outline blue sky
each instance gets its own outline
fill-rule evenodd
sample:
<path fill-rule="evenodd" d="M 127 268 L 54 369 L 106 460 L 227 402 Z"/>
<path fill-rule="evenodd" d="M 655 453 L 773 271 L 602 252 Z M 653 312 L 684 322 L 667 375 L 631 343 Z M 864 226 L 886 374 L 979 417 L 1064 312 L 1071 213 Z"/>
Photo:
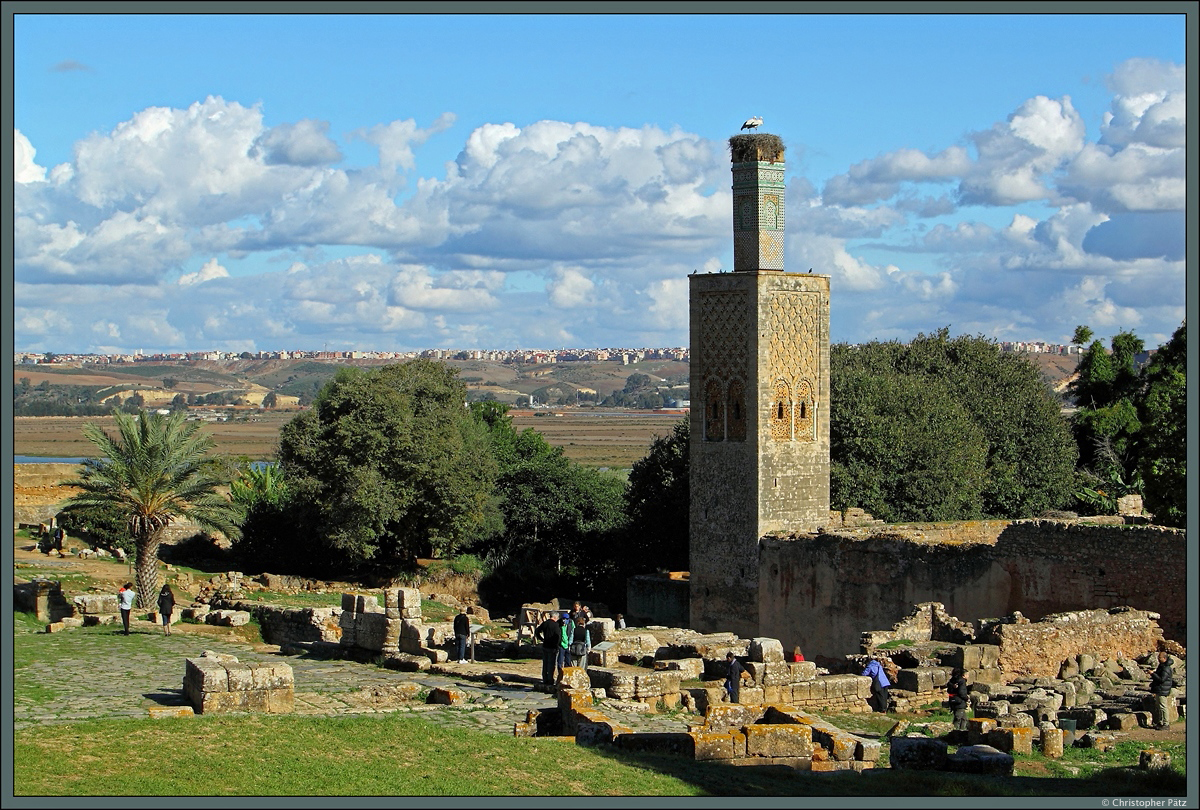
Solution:
<path fill-rule="evenodd" d="M 831 275 L 833 340 L 904 339 L 940 328 L 1001 339 L 1066 341 L 1080 322 L 1104 336 L 1129 327 L 1153 345 L 1164 341 L 1184 318 L 1184 15 L 844 15 L 89 15 L 19 15 L 14 18 L 15 349 L 45 351 L 316 348 L 369 349 L 686 345 L 687 273 L 731 267 L 728 137 L 752 114 L 788 145 L 787 269 Z"/>

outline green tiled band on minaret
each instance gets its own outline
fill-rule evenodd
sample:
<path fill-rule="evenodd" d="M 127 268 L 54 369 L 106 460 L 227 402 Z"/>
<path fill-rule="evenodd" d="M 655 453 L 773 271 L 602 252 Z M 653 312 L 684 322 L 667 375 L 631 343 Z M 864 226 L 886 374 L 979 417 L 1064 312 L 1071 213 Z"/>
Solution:
<path fill-rule="evenodd" d="M 733 182 L 734 271 L 784 270 L 785 197 L 784 168 L 784 147 L 779 136 L 764 134 L 733 136 L 730 140 Z"/>

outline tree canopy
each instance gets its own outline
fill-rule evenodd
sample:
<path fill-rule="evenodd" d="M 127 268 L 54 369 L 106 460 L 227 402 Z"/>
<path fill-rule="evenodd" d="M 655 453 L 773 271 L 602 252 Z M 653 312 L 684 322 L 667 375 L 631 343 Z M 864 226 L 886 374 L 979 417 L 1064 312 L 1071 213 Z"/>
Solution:
<path fill-rule="evenodd" d="M 1033 516 L 1070 502 L 1077 452 L 1059 405 L 1033 365 L 1023 356 L 1002 352 L 993 340 L 965 335 L 951 339 L 945 327 L 932 335 L 919 334 L 911 343 L 875 342 L 853 347 L 839 343 L 831 348 L 831 503 L 836 509 L 858 506 L 886 520 L 938 520 Z"/>
<path fill-rule="evenodd" d="M 302 524 L 322 544 L 330 560 L 342 565 L 399 570 L 410 566 L 418 556 L 441 556 L 497 531 L 501 520 L 492 495 L 497 469 L 484 428 L 465 407 L 466 391 L 453 370 L 432 361 L 416 360 L 369 371 L 344 367 L 318 394 L 311 409 L 292 419 L 281 431 L 280 460 L 295 511 L 303 514 Z"/>
<path fill-rule="evenodd" d="M 98 515 L 121 513 L 136 547 L 137 591 L 141 607 L 151 606 L 159 588 L 158 551 L 164 529 L 179 518 L 189 519 L 204 528 L 221 532 L 231 539 L 239 537 L 239 509 L 215 490 L 221 482 L 208 458 L 214 440 L 199 431 L 199 424 L 185 422 L 185 414 L 176 411 L 167 416 L 142 410 L 136 417 L 114 410 L 117 435 L 112 437 L 94 424 L 84 425 L 83 434 L 96 446 L 99 456 L 84 460 L 78 478 L 63 483 L 82 490 L 67 501 L 66 512 L 95 510 Z"/>

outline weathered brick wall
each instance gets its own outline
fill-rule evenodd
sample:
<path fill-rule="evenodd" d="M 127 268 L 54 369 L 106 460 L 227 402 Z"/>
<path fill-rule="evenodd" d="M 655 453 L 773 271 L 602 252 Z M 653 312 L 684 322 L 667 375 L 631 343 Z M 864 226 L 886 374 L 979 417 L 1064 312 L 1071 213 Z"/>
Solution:
<path fill-rule="evenodd" d="M 863 627 L 890 627 L 908 615 L 914 603 L 940 601 L 951 615 L 967 619 L 1003 616 L 1018 610 L 1033 620 L 1058 612 L 1124 606 L 1157 612 L 1166 638 L 1184 639 L 1186 628 L 1186 532 L 1162 527 L 1093 525 L 1037 520 L 1011 522 L 975 522 L 926 527 L 891 526 L 823 534 L 763 538 L 760 561 L 759 634 L 780 638 L 786 648 L 798 643 L 810 658 L 818 654 L 837 657 L 857 651 Z"/>

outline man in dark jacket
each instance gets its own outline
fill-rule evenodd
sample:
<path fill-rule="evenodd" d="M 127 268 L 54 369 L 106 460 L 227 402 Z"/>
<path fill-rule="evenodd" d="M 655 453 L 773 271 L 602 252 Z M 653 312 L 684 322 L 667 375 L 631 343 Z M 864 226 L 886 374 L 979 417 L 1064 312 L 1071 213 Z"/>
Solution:
<path fill-rule="evenodd" d="M 554 613 L 547 613 L 542 621 L 534 631 L 534 637 L 542 643 L 542 685 L 551 687 L 555 681 L 556 666 L 559 658 L 559 651 L 561 647 L 561 627 Z"/>
<path fill-rule="evenodd" d="M 741 680 L 750 678 L 741 662 L 735 657 L 733 652 L 728 652 L 726 657 L 727 667 L 727 676 L 724 686 L 731 703 L 739 703 Z"/>
<path fill-rule="evenodd" d="M 460 607 L 459 613 L 454 618 L 453 626 L 456 642 L 457 663 L 463 664 L 467 663 L 466 658 L 467 643 L 470 633 L 470 622 L 464 607 Z"/>
<path fill-rule="evenodd" d="M 955 668 L 947 685 L 949 695 L 948 704 L 953 712 L 955 729 L 966 731 L 967 727 L 966 711 L 969 701 L 969 692 L 964 670 L 960 668 Z"/>
<path fill-rule="evenodd" d="M 1165 730 L 1169 728 L 1170 712 L 1174 698 L 1171 693 L 1174 686 L 1173 668 L 1168 654 L 1164 651 L 1158 651 L 1158 665 L 1151 677 L 1149 687 L 1150 692 L 1154 695 L 1154 729 Z"/>

